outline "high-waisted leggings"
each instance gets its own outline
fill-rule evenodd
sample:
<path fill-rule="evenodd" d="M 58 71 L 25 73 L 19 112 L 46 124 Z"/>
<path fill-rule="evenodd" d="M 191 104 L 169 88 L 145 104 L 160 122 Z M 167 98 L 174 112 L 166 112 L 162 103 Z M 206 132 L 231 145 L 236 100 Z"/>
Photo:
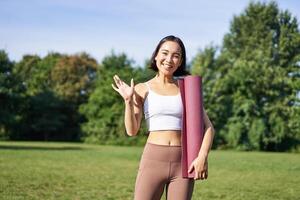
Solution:
<path fill-rule="evenodd" d="M 136 179 L 135 187 L 134 200 L 160 200 L 160 199 L 166 187 L 166 196 L 168 200 L 190 200 L 192 196 L 194 185 L 194 180 L 190 179 L 182 178 L 181 165 L 181 146 L 177 146 L 159 145 L 150 143 L 146 143 L 141 159 L 139 166 L 138 173 Z"/>

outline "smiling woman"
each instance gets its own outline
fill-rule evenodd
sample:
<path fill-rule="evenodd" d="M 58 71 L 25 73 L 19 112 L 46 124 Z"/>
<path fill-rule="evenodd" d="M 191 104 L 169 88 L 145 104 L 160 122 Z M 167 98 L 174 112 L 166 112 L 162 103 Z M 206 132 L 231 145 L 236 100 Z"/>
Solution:
<path fill-rule="evenodd" d="M 172 36 L 167 36 L 160 41 L 152 55 L 151 62 L 151 68 L 157 72 L 156 76 L 150 80 L 144 83 L 140 83 L 135 86 L 132 78 L 130 86 L 125 83 L 116 75 L 114 77 L 115 85 L 111 86 L 123 97 L 125 104 L 125 125 L 126 131 L 129 136 L 136 136 L 139 130 L 143 113 L 148 126 L 148 131 L 149 135 L 143 153 L 140 163 L 138 173 L 136 178 L 134 200 L 159 200 L 163 193 L 165 186 L 167 199 L 174 200 L 189 200 L 192 196 L 194 185 L 194 180 L 201 179 L 206 179 L 208 175 L 208 163 L 207 165 L 208 154 L 212 144 L 214 132 L 211 123 L 204 110 L 205 136 L 198 156 L 189 167 L 189 172 L 195 171 L 195 179 L 183 178 L 182 174 L 181 163 L 182 148 L 181 147 L 181 131 L 183 106 L 178 83 L 173 76 L 182 76 L 186 74 L 186 54 L 184 44 L 178 37 Z"/>
<path fill-rule="evenodd" d="M 185 68 L 186 64 L 186 53 L 185 48 L 183 43 L 179 38 L 172 36 L 168 36 L 164 38 L 163 38 L 157 46 L 151 58 L 151 67 L 149 67 L 155 71 L 159 71 L 159 67 L 165 64 L 165 65 L 169 65 L 169 66 L 174 68 L 175 67 L 171 65 L 178 65 L 175 71 L 173 69 L 173 76 L 178 76 L 187 75 L 188 73 Z"/>

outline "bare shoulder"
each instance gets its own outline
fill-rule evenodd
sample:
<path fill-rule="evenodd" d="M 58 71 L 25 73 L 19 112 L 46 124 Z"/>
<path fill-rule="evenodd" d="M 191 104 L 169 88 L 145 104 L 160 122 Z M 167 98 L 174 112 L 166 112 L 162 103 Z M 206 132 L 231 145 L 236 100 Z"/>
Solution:
<path fill-rule="evenodd" d="M 143 100 L 144 98 L 145 97 L 148 90 L 146 84 L 144 83 L 139 83 L 133 88 L 135 88 L 135 92 L 139 95 L 137 96 L 140 96 Z"/>

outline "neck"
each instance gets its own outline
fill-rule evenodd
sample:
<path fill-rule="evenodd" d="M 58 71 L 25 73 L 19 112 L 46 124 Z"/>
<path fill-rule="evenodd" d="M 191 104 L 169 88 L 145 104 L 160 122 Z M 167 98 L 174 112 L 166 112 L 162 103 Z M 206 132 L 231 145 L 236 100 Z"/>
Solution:
<path fill-rule="evenodd" d="M 173 83 L 175 82 L 172 75 L 170 76 L 163 75 L 158 73 L 155 77 L 155 78 L 157 81 L 158 82 L 164 84 Z"/>

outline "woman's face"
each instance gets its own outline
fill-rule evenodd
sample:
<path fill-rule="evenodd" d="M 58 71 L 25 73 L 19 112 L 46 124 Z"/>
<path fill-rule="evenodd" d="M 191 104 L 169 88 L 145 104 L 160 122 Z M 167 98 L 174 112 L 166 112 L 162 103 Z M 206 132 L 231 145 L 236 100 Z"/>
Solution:
<path fill-rule="evenodd" d="M 182 54 L 181 49 L 178 43 L 171 41 L 165 41 L 161 46 L 155 58 L 157 69 L 158 67 L 159 72 L 164 74 L 167 75 L 172 75 L 177 69 L 181 64 L 182 60 Z"/>

